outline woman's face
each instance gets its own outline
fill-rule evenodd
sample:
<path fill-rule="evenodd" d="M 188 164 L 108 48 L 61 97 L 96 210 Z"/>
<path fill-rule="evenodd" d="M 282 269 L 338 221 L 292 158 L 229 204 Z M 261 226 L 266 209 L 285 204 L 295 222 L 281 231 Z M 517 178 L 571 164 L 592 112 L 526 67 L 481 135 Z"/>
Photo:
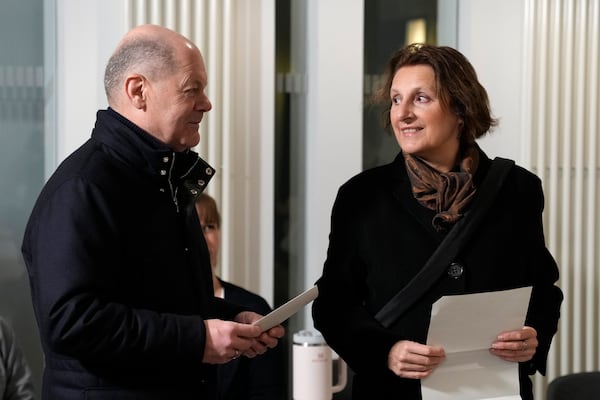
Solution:
<path fill-rule="evenodd" d="M 458 116 L 447 110 L 443 109 L 437 96 L 435 75 L 433 69 L 427 65 L 413 65 L 402 67 L 397 71 L 393 79 L 390 91 L 391 106 L 390 111 L 390 119 L 396 139 L 403 152 L 420 157 L 432 167 L 443 172 L 449 171 L 455 164 L 459 148 L 459 133 L 463 122 Z"/>

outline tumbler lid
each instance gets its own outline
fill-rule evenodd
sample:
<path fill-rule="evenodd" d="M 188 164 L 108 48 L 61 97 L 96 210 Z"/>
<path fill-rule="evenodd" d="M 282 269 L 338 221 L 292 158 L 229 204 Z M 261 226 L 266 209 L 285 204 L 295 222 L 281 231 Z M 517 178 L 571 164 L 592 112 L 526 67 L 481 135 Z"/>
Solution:
<path fill-rule="evenodd" d="M 325 345 L 326 343 L 321 333 L 316 330 L 312 329 L 308 329 L 306 330 L 302 330 L 298 332 L 293 335 L 293 344 L 312 345 Z"/>

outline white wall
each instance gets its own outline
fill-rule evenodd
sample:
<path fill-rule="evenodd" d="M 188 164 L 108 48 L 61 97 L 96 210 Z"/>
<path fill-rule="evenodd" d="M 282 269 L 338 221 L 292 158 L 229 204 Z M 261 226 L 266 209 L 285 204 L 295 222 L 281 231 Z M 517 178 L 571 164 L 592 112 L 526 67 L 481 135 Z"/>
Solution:
<path fill-rule="evenodd" d="M 312 286 L 321 274 L 327 251 L 331 209 L 339 186 L 361 170 L 362 163 L 363 29 L 363 0 L 307 0 L 307 19 L 305 28 L 306 36 L 306 67 L 305 127 L 298 133 L 305 137 L 304 146 L 305 158 L 303 182 L 304 191 L 300 206 L 305 210 L 304 217 L 303 262 L 304 288 Z M 311 327 L 310 307 L 306 307 L 304 321 L 305 327 Z M 338 23 L 342 17 L 344 22 Z"/>
<path fill-rule="evenodd" d="M 306 200 L 306 284 L 311 285 L 320 275 L 328 243 L 330 212 L 339 186 L 362 169 L 362 139 L 363 13 L 363 0 L 314 0 L 309 2 L 308 29 L 308 77 L 306 128 Z M 339 25 L 340 10 L 344 10 L 344 23 Z"/>
<path fill-rule="evenodd" d="M 121 0 L 105 0 L 101 2 L 94 0 L 57 0 L 56 5 L 56 53 L 55 58 L 57 74 L 55 78 L 56 102 L 56 129 L 57 133 L 56 154 L 52 155 L 57 164 L 89 138 L 94 122 L 97 109 L 107 107 L 103 86 L 104 67 L 113 50 L 126 30 L 125 11 L 125 2 Z"/>
<path fill-rule="evenodd" d="M 499 120 L 499 126 L 489 135 L 478 142 L 490 157 L 499 156 L 515 159 L 518 163 L 521 158 L 521 139 L 525 132 L 521 132 L 522 114 L 522 97 L 523 33 L 525 4 L 524 0 L 458 0 L 458 48 L 473 64 L 483 85 L 488 91 L 492 111 Z"/>

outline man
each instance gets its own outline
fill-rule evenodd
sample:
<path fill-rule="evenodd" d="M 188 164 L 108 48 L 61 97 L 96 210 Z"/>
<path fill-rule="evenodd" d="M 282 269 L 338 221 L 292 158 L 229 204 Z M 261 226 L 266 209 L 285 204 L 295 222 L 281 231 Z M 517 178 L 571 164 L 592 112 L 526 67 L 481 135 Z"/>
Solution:
<path fill-rule="evenodd" d="M 215 367 L 241 355 L 253 357 L 275 346 L 285 331 L 280 325 L 264 333 L 250 323 L 261 316 L 213 296 L 209 253 L 200 228 L 194 202 L 215 171 L 190 149 L 199 143 L 199 123 L 212 106 L 204 91 L 207 81 L 204 62 L 199 49 L 182 35 L 159 26 L 145 25 L 134 28 L 126 34 L 109 60 L 104 77 L 109 108 L 98 112 L 91 138 L 62 163 L 42 190 L 27 226 L 22 249 L 30 278 L 33 302 L 41 335 L 46 361 L 42 391 L 44 399 L 215 399 Z"/>

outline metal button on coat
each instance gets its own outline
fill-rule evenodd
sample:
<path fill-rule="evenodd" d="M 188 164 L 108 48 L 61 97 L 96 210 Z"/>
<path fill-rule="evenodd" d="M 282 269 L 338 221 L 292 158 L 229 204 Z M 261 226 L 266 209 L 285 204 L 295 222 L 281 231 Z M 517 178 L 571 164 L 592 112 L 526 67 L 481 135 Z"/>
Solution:
<path fill-rule="evenodd" d="M 449 267 L 447 272 L 449 276 L 455 279 L 457 279 L 462 276 L 463 272 L 464 272 L 464 268 L 461 264 L 457 263 L 451 263 Z"/>

